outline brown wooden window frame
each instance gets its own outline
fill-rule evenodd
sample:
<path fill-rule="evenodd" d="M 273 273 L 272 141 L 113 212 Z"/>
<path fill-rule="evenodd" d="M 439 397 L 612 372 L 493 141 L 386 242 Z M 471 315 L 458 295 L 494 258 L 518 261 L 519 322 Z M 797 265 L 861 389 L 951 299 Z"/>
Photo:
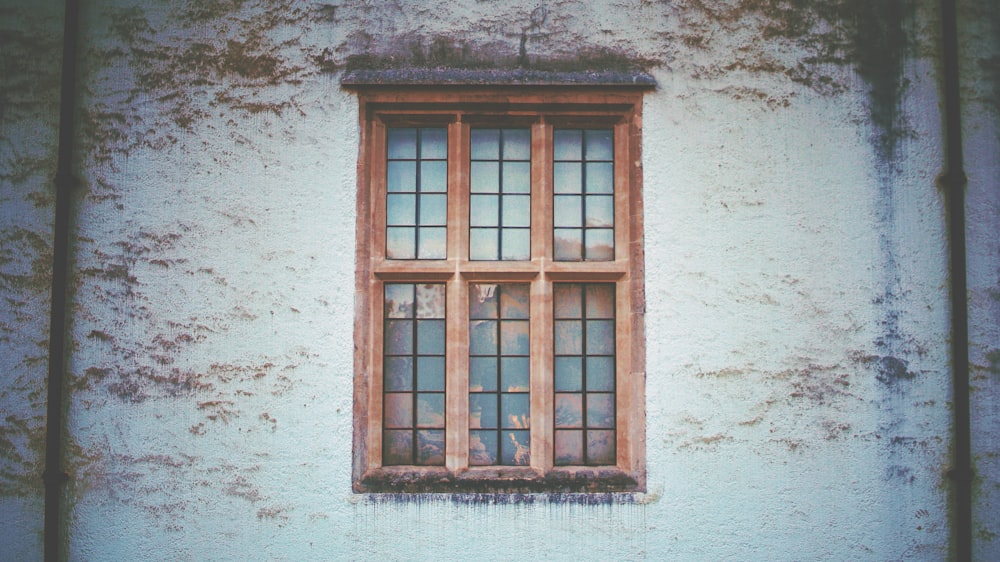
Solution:
<path fill-rule="evenodd" d="M 358 166 L 355 337 L 353 488 L 355 492 L 442 492 L 465 493 L 580 492 L 645 492 L 645 371 L 642 194 L 640 161 L 642 91 L 625 87 L 546 86 L 523 87 L 429 87 L 373 86 L 356 88 L 359 98 L 361 138 Z M 446 425 L 445 466 L 384 466 L 382 462 L 383 384 L 383 303 L 385 283 L 446 283 Z M 558 466 L 554 465 L 553 283 L 609 283 L 615 285 L 615 426 L 616 450 L 614 466 Z M 530 450 L 531 466 L 469 466 L 469 287 L 475 283 L 530 283 Z M 472 127 L 531 127 L 531 259 L 524 261 L 474 261 L 469 259 L 469 205 L 470 131 Z M 448 151 L 447 258 L 440 260 L 394 260 L 386 258 L 386 132 L 388 127 L 442 127 L 447 127 Z M 610 261 L 553 261 L 553 131 L 557 128 L 613 128 L 614 134 L 614 259 Z"/>

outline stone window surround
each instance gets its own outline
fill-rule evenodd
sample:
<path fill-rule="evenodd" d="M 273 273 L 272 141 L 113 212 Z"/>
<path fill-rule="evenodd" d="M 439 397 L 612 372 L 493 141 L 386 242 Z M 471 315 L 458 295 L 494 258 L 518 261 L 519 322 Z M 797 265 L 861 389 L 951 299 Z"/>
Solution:
<path fill-rule="evenodd" d="M 457 493 L 536 492 L 636 492 L 645 490 L 644 309 L 640 147 L 642 90 L 633 86 L 461 86 L 433 87 L 391 84 L 349 85 L 358 92 L 361 138 L 358 166 L 355 342 L 353 488 L 355 492 L 453 492 Z M 448 334 L 447 343 L 446 456 L 444 467 L 381 466 L 382 400 L 382 298 L 384 282 L 447 282 Z M 616 284 L 617 336 L 617 453 L 614 467 L 558 467 L 553 465 L 552 282 L 612 282 Z M 468 376 L 468 287 L 471 282 L 530 282 L 532 323 L 545 328 L 531 331 L 531 466 L 468 466 Z M 603 262 L 557 262 L 552 260 L 552 139 L 554 127 L 614 128 L 615 149 L 615 260 Z M 385 259 L 385 142 L 387 126 L 443 126 L 448 128 L 448 259 L 423 261 Z M 531 261 L 469 261 L 469 140 L 471 126 L 532 128 Z"/>

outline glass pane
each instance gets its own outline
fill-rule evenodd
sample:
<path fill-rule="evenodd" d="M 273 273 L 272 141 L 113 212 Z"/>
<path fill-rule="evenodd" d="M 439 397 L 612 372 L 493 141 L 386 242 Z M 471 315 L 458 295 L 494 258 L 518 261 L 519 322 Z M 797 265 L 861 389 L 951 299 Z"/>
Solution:
<path fill-rule="evenodd" d="M 508 193 L 530 193 L 530 163 L 526 162 L 503 162 L 503 192 Z"/>
<path fill-rule="evenodd" d="M 497 436 L 497 431 L 470 431 L 470 457 L 469 459 L 470 465 L 479 466 L 495 464 L 497 460 L 497 453 L 498 447 Z"/>
<path fill-rule="evenodd" d="M 560 283 L 553 285 L 553 290 L 554 312 L 556 318 L 582 318 L 581 293 L 581 285 L 573 284 Z"/>
<path fill-rule="evenodd" d="M 447 163 L 444 161 L 422 161 L 421 166 L 420 191 L 425 192 L 447 192 Z"/>
<path fill-rule="evenodd" d="M 471 162 L 470 183 L 472 193 L 499 193 L 499 164 L 496 162 Z"/>
<path fill-rule="evenodd" d="M 438 354 L 443 355 L 445 348 L 445 320 L 417 320 L 417 354 Z"/>
<path fill-rule="evenodd" d="M 612 261 L 614 258 L 614 248 L 613 229 L 591 229 L 586 231 L 586 259 L 597 261 Z"/>
<path fill-rule="evenodd" d="M 408 428 L 412 427 L 412 393 L 386 393 L 384 396 L 384 425 L 388 428 Z"/>
<path fill-rule="evenodd" d="M 568 427 L 582 427 L 583 421 L 583 413 L 582 398 L 581 394 L 561 394 L 557 393 L 555 396 L 555 427 L 561 428 Z"/>
<path fill-rule="evenodd" d="M 530 227 L 530 196 L 524 195 L 505 195 L 503 198 L 503 226 L 510 227 Z"/>
<path fill-rule="evenodd" d="M 582 322 L 575 320 L 559 320 L 555 322 L 555 345 L 554 347 L 556 355 L 580 355 L 583 351 L 583 337 Z"/>
<path fill-rule="evenodd" d="M 555 392 L 577 392 L 583 390 L 582 377 L 582 357 L 555 357 Z"/>
<path fill-rule="evenodd" d="M 488 320 L 470 321 L 470 354 L 475 355 L 497 355 L 497 322 Z"/>
<path fill-rule="evenodd" d="M 508 465 L 525 466 L 530 464 L 530 431 L 502 431 L 501 448 L 501 464 Z"/>
<path fill-rule="evenodd" d="M 476 393 L 469 395 L 469 412 L 470 428 L 474 429 L 483 428 L 497 428 L 497 395 L 492 393 Z"/>
<path fill-rule="evenodd" d="M 529 395 L 525 393 L 517 393 L 515 394 L 501 394 L 501 423 L 503 428 L 512 429 L 530 429 L 530 412 Z"/>
<path fill-rule="evenodd" d="M 412 361 L 411 357 L 386 357 L 384 363 L 384 370 L 383 382 L 385 391 L 412 391 Z"/>
<path fill-rule="evenodd" d="M 502 254 L 501 259 L 506 260 L 526 260 L 530 259 L 530 229 L 504 229 L 502 232 Z"/>
<path fill-rule="evenodd" d="M 578 130 L 572 130 L 563 129 L 554 131 L 554 160 L 582 160 L 582 155 L 581 145 L 582 141 L 582 131 Z"/>
<path fill-rule="evenodd" d="M 582 260 L 582 230 L 578 229 L 557 229 L 554 229 L 554 259 L 561 261 L 578 261 Z"/>
<path fill-rule="evenodd" d="M 508 320 L 501 323 L 501 354 L 506 355 L 528 355 L 529 351 L 529 322 L 525 320 Z"/>
<path fill-rule="evenodd" d="M 446 256 L 446 235 L 447 229 L 443 227 L 421 227 L 419 236 L 418 259 L 444 259 Z"/>
<path fill-rule="evenodd" d="M 470 230 L 470 260 L 498 260 L 498 229 L 488 228 L 475 228 Z"/>
<path fill-rule="evenodd" d="M 554 198 L 554 227 L 578 227 L 582 226 L 582 197 L 574 195 L 556 195 Z"/>
<path fill-rule="evenodd" d="M 615 361 L 614 357 L 587 357 L 586 361 L 587 369 L 587 391 L 602 391 L 613 392 L 615 389 Z"/>
<path fill-rule="evenodd" d="M 416 199 L 414 195 L 406 194 L 389 194 L 387 197 L 387 225 L 414 225 L 416 214 Z"/>
<path fill-rule="evenodd" d="M 445 358 L 442 356 L 421 356 L 417 358 L 417 389 L 421 391 L 439 391 L 443 392 L 445 389 Z"/>
<path fill-rule="evenodd" d="M 474 227 L 481 226 L 498 226 L 499 222 L 499 196 L 495 195 L 472 195 L 470 199 L 470 225 Z"/>
<path fill-rule="evenodd" d="M 499 129 L 471 129 L 471 158 L 474 160 L 495 160 L 499 159 L 499 139 L 500 133 Z"/>
<path fill-rule="evenodd" d="M 587 432 L 587 448 L 588 464 L 595 465 L 612 465 L 616 464 L 616 457 L 615 432 L 607 430 L 592 430 Z"/>
<path fill-rule="evenodd" d="M 469 388 L 470 392 L 495 392 L 497 389 L 497 359 L 494 357 L 472 357 L 470 360 L 470 379 Z"/>
<path fill-rule="evenodd" d="M 412 161 L 390 161 L 388 164 L 387 183 L 386 188 L 388 192 L 412 192 L 416 191 L 416 163 Z"/>
<path fill-rule="evenodd" d="M 445 295 L 446 285 L 442 284 L 420 284 L 416 286 L 416 297 L 417 305 L 416 316 L 419 318 L 445 318 Z"/>
<path fill-rule="evenodd" d="M 613 132 L 611 129 L 585 130 L 586 156 L 587 160 L 613 160 Z"/>
<path fill-rule="evenodd" d="M 416 159 L 416 129 L 410 128 L 391 128 L 387 130 L 388 159 Z"/>
<path fill-rule="evenodd" d="M 408 355 L 412 353 L 413 333 L 412 335 L 413 320 L 388 320 L 386 323 L 386 329 L 384 337 L 384 350 L 387 355 Z"/>
<path fill-rule="evenodd" d="M 412 432 L 409 430 L 385 430 L 383 433 L 383 465 L 407 465 L 412 463 Z"/>
<path fill-rule="evenodd" d="M 588 355 L 613 355 L 615 351 L 615 322 L 612 320 L 588 320 L 587 325 L 586 347 Z"/>
<path fill-rule="evenodd" d="M 614 224 L 614 217 L 613 196 L 598 195 L 600 196 L 588 196 L 586 199 L 586 226 L 591 227 L 612 227 Z"/>
<path fill-rule="evenodd" d="M 417 396 L 417 421 L 418 427 L 439 428 L 443 428 L 445 424 L 444 412 L 445 404 L 445 395 L 442 393 L 419 393 Z"/>
<path fill-rule="evenodd" d="M 613 164 L 609 162 L 603 162 L 599 163 L 586 163 L 586 189 L 587 193 L 613 193 Z"/>
<path fill-rule="evenodd" d="M 503 160 L 530 160 L 530 145 L 531 141 L 530 134 L 530 129 L 506 129 L 502 132 L 504 137 Z"/>
<path fill-rule="evenodd" d="M 493 319 L 497 318 L 498 310 L 498 293 L 499 285 L 495 284 L 471 284 L 469 293 L 470 319 Z"/>
<path fill-rule="evenodd" d="M 529 357 L 503 357 L 501 360 L 501 388 L 506 392 L 529 392 Z"/>
<path fill-rule="evenodd" d="M 519 319 L 525 319 L 529 318 L 530 297 L 530 284 L 509 284 L 503 285 L 500 304 L 502 318 Z"/>
<path fill-rule="evenodd" d="M 555 462 L 556 465 L 578 465 L 583 463 L 583 432 L 580 430 L 560 430 L 555 432 L 554 446 Z"/>
<path fill-rule="evenodd" d="M 587 411 L 587 426 L 599 428 L 615 428 L 615 403 L 614 394 L 603 393 L 597 394 L 591 394 L 586 395 Z"/>
<path fill-rule="evenodd" d="M 386 234 L 386 254 L 388 259 L 415 259 L 415 228 L 409 227 L 388 227 Z"/>
<path fill-rule="evenodd" d="M 384 304 L 385 316 L 393 318 L 412 318 L 414 310 L 413 304 L 414 298 L 414 287 L 410 284 L 386 284 L 384 287 Z"/>
<path fill-rule="evenodd" d="M 447 196 L 442 194 L 440 195 L 420 195 L 420 225 L 438 225 L 442 226 L 446 225 L 447 217 Z"/>
<path fill-rule="evenodd" d="M 447 130 L 444 128 L 425 128 L 421 130 L 421 159 L 447 159 Z"/>
<path fill-rule="evenodd" d="M 587 318 L 608 318 L 613 319 L 615 316 L 614 291 L 615 287 L 613 284 L 591 284 L 586 286 L 586 293 L 587 309 L 586 314 Z"/>
<path fill-rule="evenodd" d="M 417 432 L 417 439 L 416 464 L 421 465 L 444 465 L 445 437 L 445 432 L 442 430 L 422 430 Z"/>
<path fill-rule="evenodd" d="M 554 193 L 574 194 L 582 192 L 582 165 L 578 163 L 560 163 L 558 162 L 554 164 Z"/>

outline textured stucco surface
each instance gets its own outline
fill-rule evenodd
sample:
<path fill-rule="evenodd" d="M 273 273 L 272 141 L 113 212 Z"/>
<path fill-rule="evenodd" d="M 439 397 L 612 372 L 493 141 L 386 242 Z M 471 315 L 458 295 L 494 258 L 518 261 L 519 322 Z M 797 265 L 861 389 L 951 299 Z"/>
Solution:
<path fill-rule="evenodd" d="M 938 22 L 934 3 L 915 1 L 513 1 L 119 1 L 83 3 L 77 171 L 82 183 L 75 196 L 66 443 L 66 546 L 72 559 L 464 559 L 474 552 L 486 558 L 576 559 L 942 559 L 949 549 L 950 337 L 945 209 L 935 178 L 943 170 Z M 660 84 L 644 104 L 643 152 L 646 268 L 648 493 L 629 503 L 586 504 L 539 496 L 528 502 L 421 496 L 408 499 L 351 494 L 354 244 L 358 120 L 356 99 L 338 86 L 344 71 L 366 65 L 379 68 L 445 65 L 460 69 L 648 70 Z M 60 2 L 0 3 L 0 217 L 0 346 L 0 515 L 6 524 L 3 556 L 40 557 L 48 291 L 61 25 Z M 961 11 L 968 208 L 977 560 L 1000 559 L 1000 242 L 1000 66 L 1000 8 L 964 1 Z"/>

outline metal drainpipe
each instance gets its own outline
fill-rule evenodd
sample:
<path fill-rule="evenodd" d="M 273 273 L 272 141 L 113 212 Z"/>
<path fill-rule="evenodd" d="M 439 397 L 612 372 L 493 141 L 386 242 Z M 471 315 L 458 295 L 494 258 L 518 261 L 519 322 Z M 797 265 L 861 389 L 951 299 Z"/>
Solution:
<path fill-rule="evenodd" d="M 61 532 L 61 502 L 64 484 L 69 478 L 62 467 L 63 385 L 65 368 L 66 312 L 68 280 L 70 216 L 72 190 L 76 182 L 73 173 L 74 112 L 76 104 L 76 49 L 78 36 L 79 0 L 66 0 L 65 7 L 57 171 L 55 179 L 56 188 L 53 261 L 49 339 L 49 357 L 45 467 L 43 477 L 45 488 L 44 527 L 44 560 L 51 562 L 60 560 Z"/>
<path fill-rule="evenodd" d="M 941 0 L 945 118 L 946 168 L 939 181 L 946 191 L 946 197 L 950 258 L 952 337 L 954 460 L 948 475 L 953 483 L 953 543 L 956 560 L 963 562 L 972 560 L 972 506 L 971 487 L 973 476 L 971 464 L 968 310 L 967 293 L 966 230 L 964 194 L 967 181 L 964 171 L 961 123 L 957 16 L 955 0 Z"/>

